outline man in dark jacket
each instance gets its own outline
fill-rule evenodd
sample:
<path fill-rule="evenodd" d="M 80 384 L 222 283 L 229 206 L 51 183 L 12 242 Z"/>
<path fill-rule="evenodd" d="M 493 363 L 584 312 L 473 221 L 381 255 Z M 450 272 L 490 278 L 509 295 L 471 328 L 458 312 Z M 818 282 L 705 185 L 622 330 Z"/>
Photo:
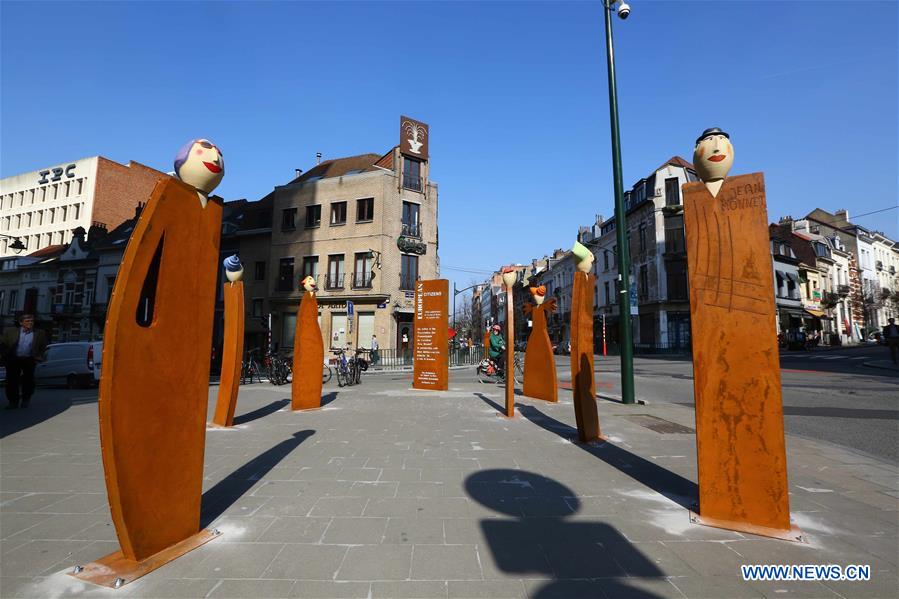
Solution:
<path fill-rule="evenodd" d="M 34 391 L 34 373 L 36 362 L 41 359 L 47 345 L 45 332 L 34 329 L 34 316 L 30 314 L 22 314 L 19 319 L 20 326 L 6 331 L 0 341 L 0 348 L 6 368 L 6 393 L 9 404 L 6 409 L 15 409 L 19 407 L 21 398 L 21 407 L 28 407 L 32 395 Z"/>
<path fill-rule="evenodd" d="M 888 345 L 891 355 L 892 362 L 897 365 L 897 354 L 899 354 L 899 325 L 896 325 L 893 317 L 888 320 L 888 325 L 884 327 L 882 332 L 885 343 Z"/>

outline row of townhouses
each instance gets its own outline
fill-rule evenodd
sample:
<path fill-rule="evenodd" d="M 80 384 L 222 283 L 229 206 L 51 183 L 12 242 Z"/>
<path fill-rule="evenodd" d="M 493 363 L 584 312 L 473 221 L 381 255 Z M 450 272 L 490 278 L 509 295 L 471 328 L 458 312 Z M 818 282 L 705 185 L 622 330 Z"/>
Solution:
<path fill-rule="evenodd" d="M 400 143 L 388 151 L 321 161 L 321 156 L 309 170 L 296 169 L 288 180 L 258 200 L 225 201 L 222 228 L 221 259 L 237 252 L 245 267 L 246 348 L 292 347 L 300 294 L 298 282 L 308 274 L 318 280 L 321 329 L 326 345 L 368 347 L 375 335 L 382 349 L 412 347 L 415 280 L 439 277 L 437 212 L 438 200 L 437 184 L 430 177 L 426 124 L 402 117 Z M 0 316 L 4 327 L 13 326 L 18 313 L 35 313 L 38 326 L 49 331 L 54 342 L 101 339 L 109 298 L 121 259 L 139 213 L 157 181 L 169 175 L 133 162 L 125 166 L 97 156 L 0 180 Z M 220 296 L 216 316 L 216 339 L 220 344 L 223 308 Z"/>
<path fill-rule="evenodd" d="M 801 219 L 786 217 L 769 227 L 778 330 L 785 340 L 816 335 L 822 344 L 837 345 L 858 343 L 887 324 L 887 318 L 899 317 L 899 242 L 854 223 L 845 209 L 831 213 L 817 208 Z M 690 307 L 681 185 L 698 179 L 691 163 L 675 155 L 624 193 L 631 268 L 628 277 L 632 304 L 624 308 L 624 315 L 632 319 L 635 346 L 649 349 L 687 349 L 690 345 Z M 529 322 L 520 307 L 530 301 L 526 287 L 545 284 L 549 296 L 556 298 L 557 310 L 548 320 L 552 341 L 563 344 L 570 339 L 571 292 L 575 266 L 569 252 L 557 249 L 551 254 L 517 267 L 521 284 L 514 295 L 516 339 L 525 339 Z M 597 216 L 593 225 L 579 227 L 577 239 L 593 251 L 596 281 L 594 308 L 596 340 L 616 344 L 622 308 L 618 302 L 618 283 L 616 219 Z M 475 289 L 471 302 L 473 337 L 478 338 L 489 325 L 505 321 L 504 293 L 498 272 Z"/>

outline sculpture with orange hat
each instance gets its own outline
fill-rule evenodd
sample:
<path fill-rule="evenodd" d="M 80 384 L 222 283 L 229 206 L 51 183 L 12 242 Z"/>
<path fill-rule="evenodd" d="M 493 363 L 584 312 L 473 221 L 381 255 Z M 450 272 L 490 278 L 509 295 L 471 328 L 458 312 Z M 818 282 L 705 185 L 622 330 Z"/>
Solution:
<path fill-rule="evenodd" d="M 527 396 L 552 402 L 558 402 L 558 387 L 552 345 L 548 334 L 547 323 L 547 314 L 555 312 L 556 306 L 555 298 L 546 299 L 546 285 L 539 285 L 528 288 L 535 304 L 526 304 L 523 308 L 524 313 L 530 316 L 532 324 L 525 353 L 524 370 L 523 393 Z"/>

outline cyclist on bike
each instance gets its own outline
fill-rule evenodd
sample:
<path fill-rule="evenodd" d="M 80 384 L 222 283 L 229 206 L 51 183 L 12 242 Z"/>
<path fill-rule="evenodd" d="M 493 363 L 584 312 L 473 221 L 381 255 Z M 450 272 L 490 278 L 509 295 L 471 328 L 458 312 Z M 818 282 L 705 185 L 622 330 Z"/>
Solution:
<path fill-rule="evenodd" d="M 498 372 L 503 372 L 503 356 L 506 349 L 505 342 L 501 333 L 502 330 L 500 325 L 497 324 L 492 326 L 488 351 L 488 356 L 495 366 Z"/>

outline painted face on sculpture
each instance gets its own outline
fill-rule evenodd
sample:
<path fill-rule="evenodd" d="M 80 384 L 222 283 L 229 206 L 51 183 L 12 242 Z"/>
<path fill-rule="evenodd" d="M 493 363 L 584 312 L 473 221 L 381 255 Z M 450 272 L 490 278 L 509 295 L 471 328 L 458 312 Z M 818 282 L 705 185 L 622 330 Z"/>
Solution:
<path fill-rule="evenodd" d="M 218 147 L 206 139 L 199 139 L 188 143 L 180 150 L 175 160 L 175 171 L 180 179 L 205 194 L 211 193 L 219 184 L 224 176 L 225 168 L 223 157 Z"/>
<path fill-rule="evenodd" d="M 225 259 L 223 262 L 226 278 L 233 283 L 242 280 L 242 278 L 244 271 L 241 261 L 237 255 L 232 255 Z"/>
<path fill-rule="evenodd" d="M 302 281 L 302 286 L 306 292 L 314 292 L 316 289 L 316 284 L 315 279 L 311 276 L 306 276 Z"/>
<path fill-rule="evenodd" d="M 716 133 L 704 136 L 698 142 L 694 150 L 693 163 L 698 176 L 704 182 L 725 179 L 733 163 L 734 154 L 733 147 L 729 139 L 724 134 Z"/>
<path fill-rule="evenodd" d="M 537 305 L 542 305 L 545 299 L 546 287 L 543 285 L 535 287 L 530 287 L 530 291 L 534 300 Z"/>

